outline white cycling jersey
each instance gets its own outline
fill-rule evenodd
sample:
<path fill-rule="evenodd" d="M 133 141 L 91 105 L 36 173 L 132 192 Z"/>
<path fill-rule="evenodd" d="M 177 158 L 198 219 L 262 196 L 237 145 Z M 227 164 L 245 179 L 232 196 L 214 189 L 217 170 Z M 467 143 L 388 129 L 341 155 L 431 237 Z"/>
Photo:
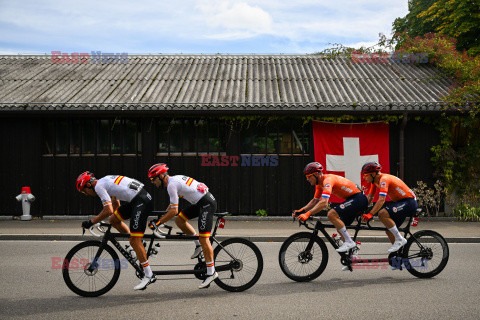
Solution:
<path fill-rule="evenodd" d="M 102 178 L 98 180 L 95 186 L 95 192 L 100 198 L 102 202 L 103 206 L 113 203 L 111 197 L 115 197 L 117 200 L 129 202 L 137 195 L 139 191 L 143 188 L 144 184 L 134 179 L 125 176 L 117 175 L 110 175 Z"/>
<path fill-rule="evenodd" d="M 187 176 L 179 175 L 169 176 L 167 191 L 169 195 L 170 199 L 170 207 L 178 207 L 179 202 L 179 198 L 183 198 L 192 204 L 196 204 L 208 191 L 208 187 L 203 183 L 199 182 L 194 179 Z"/>

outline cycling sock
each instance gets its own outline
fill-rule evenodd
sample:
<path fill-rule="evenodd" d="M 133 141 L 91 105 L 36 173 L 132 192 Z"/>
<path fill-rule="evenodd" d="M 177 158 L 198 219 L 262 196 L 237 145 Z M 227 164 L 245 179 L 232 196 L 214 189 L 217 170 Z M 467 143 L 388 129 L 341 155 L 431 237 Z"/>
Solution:
<path fill-rule="evenodd" d="M 387 229 L 395 236 L 395 240 L 397 241 L 402 239 L 403 238 L 399 232 L 396 226 L 396 225 L 392 227 L 393 228 Z"/>
<path fill-rule="evenodd" d="M 211 262 L 206 262 L 207 270 L 207 275 L 210 276 L 214 274 L 215 272 L 214 262 L 213 261 Z"/>
<path fill-rule="evenodd" d="M 199 241 L 200 240 L 194 240 L 194 242 L 196 246 L 200 246 L 201 245 Z M 198 236 L 198 234 L 196 233 L 192 236 Z"/>
<path fill-rule="evenodd" d="M 338 230 L 338 231 L 344 238 L 346 243 L 347 242 L 353 242 L 353 241 L 349 235 L 347 231 L 346 227 L 344 227 Z"/>
<path fill-rule="evenodd" d="M 141 267 L 142 266 L 146 277 L 151 278 L 153 275 L 153 273 L 149 264 L 148 260 L 146 261 L 142 263 L 141 262 Z"/>

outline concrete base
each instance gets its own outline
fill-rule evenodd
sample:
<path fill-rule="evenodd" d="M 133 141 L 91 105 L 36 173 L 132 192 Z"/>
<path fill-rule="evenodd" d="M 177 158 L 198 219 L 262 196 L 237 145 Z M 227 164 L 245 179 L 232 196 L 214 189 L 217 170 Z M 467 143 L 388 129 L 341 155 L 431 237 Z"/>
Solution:
<path fill-rule="evenodd" d="M 32 216 L 30 215 L 22 215 L 20 218 L 20 220 L 25 221 L 27 221 L 32 220 Z"/>

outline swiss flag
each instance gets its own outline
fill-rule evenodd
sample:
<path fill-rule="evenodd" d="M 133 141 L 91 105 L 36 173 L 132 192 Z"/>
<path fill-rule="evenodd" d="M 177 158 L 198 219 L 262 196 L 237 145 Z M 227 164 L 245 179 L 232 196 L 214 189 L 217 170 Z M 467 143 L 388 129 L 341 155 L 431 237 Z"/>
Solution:
<path fill-rule="evenodd" d="M 332 173 L 345 177 L 364 189 L 368 188 L 367 184 L 362 178 L 361 173 L 361 169 L 364 163 L 371 161 L 375 161 L 381 164 L 383 173 L 390 173 L 389 162 L 389 128 L 388 124 L 380 122 L 371 123 L 349 124 L 342 124 L 313 121 L 313 131 L 315 156 L 315 160 L 323 165 L 326 173 Z M 343 200 L 336 197 L 332 196 L 329 202 L 343 202 Z"/>

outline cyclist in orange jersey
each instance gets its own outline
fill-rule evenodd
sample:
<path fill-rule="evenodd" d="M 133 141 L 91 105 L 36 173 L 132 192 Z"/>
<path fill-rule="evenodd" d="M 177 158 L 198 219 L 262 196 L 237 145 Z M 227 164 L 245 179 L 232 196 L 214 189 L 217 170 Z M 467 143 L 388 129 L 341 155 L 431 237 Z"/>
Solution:
<path fill-rule="evenodd" d="M 309 217 L 321 211 L 327 207 L 331 194 L 346 200 L 328 211 L 327 216 L 329 220 L 336 228 L 344 240 L 344 244 L 335 251 L 339 252 L 346 252 L 356 246 L 355 242 L 351 238 L 348 233 L 345 226 L 350 225 L 361 212 L 367 208 L 368 204 L 368 200 L 361 190 L 351 181 L 341 176 L 330 174 L 323 174 L 323 168 L 321 164 L 317 162 L 308 163 L 304 170 L 304 174 L 311 185 L 315 187 L 315 194 L 313 199 L 303 208 L 294 211 L 294 217 L 299 213 L 298 220 L 305 221 Z"/>
<path fill-rule="evenodd" d="M 388 230 L 386 232 L 392 245 L 388 252 L 395 252 L 405 245 L 407 241 L 399 232 L 397 226 L 400 226 L 405 220 L 408 217 L 415 213 L 417 208 L 417 203 L 415 195 L 411 189 L 398 177 L 380 172 L 381 166 L 375 162 L 366 162 L 362 168 L 362 174 L 364 178 L 371 186 L 367 196 L 370 204 L 378 190 L 379 197 L 375 205 L 369 213 L 362 216 L 362 221 L 369 221 L 374 215 L 378 213 L 380 219 Z M 387 195 L 393 202 L 382 209 Z"/>

